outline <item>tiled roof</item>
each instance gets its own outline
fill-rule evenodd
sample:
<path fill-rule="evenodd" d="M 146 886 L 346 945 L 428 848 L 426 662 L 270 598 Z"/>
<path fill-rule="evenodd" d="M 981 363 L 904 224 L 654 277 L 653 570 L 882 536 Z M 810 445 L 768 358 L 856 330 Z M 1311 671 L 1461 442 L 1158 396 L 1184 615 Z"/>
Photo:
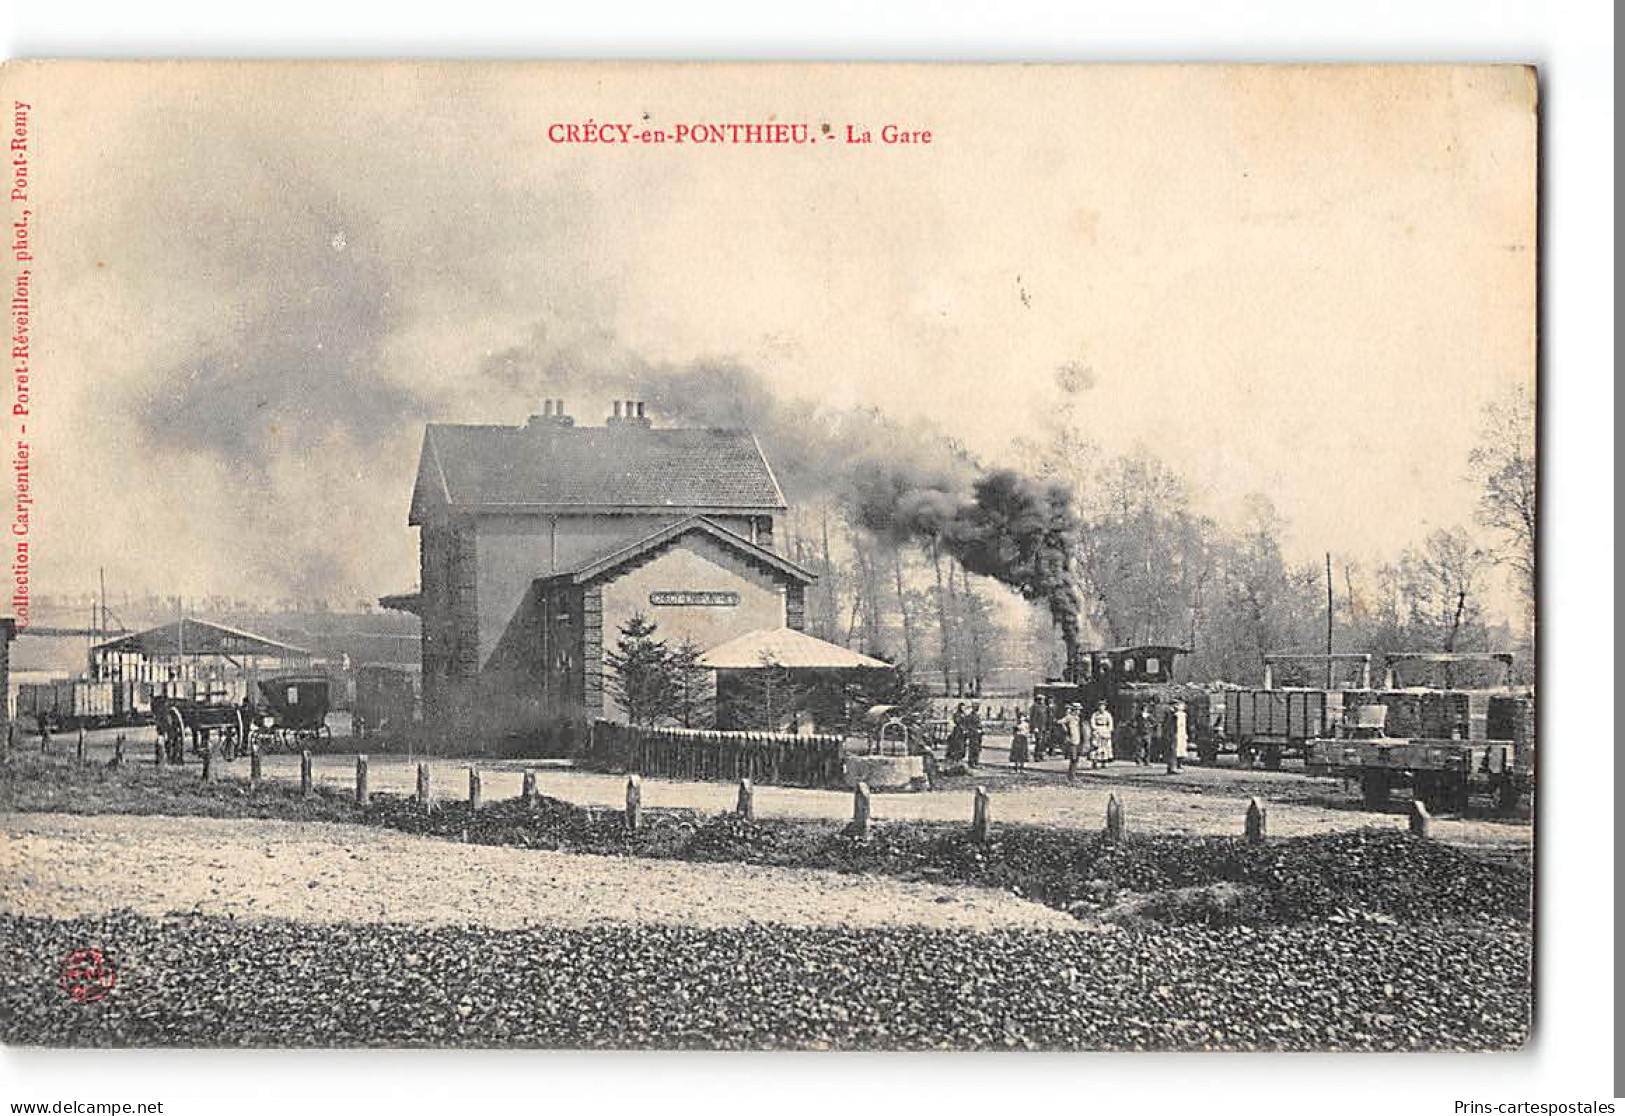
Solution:
<path fill-rule="evenodd" d="M 712 511 L 732 510 L 773 511 L 786 507 L 783 495 L 753 434 L 743 430 L 618 427 L 567 427 L 540 424 L 526 427 L 447 425 L 434 424 L 427 427 L 413 510 L 416 523 L 426 484 L 440 488 L 439 496 L 458 508 L 682 508 Z"/>
<path fill-rule="evenodd" d="M 716 669 L 755 669 L 770 665 L 794 669 L 894 669 L 890 664 L 789 628 L 755 630 L 738 636 L 704 652 L 698 660 L 701 666 Z"/>

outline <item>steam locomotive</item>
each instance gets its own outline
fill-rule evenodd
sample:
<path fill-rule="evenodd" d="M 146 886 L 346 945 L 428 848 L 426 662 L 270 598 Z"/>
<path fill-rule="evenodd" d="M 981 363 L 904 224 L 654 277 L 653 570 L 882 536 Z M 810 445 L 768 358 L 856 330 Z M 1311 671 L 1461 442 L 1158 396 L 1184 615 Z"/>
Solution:
<path fill-rule="evenodd" d="M 1219 749 L 1210 693 L 1206 688 L 1177 680 L 1177 659 L 1190 653 L 1188 649 L 1171 645 L 1139 645 L 1075 653 L 1065 680 L 1053 680 L 1034 686 L 1034 697 L 1044 697 L 1055 710 L 1072 703 L 1081 706 L 1086 717 L 1104 700 L 1115 721 L 1113 749 L 1117 756 L 1132 755 L 1134 727 L 1143 709 L 1148 709 L 1159 730 L 1159 747 L 1166 749 L 1168 742 L 1160 740 L 1160 725 L 1176 701 L 1185 703 L 1190 749 L 1204 762 L 1212 762 Z M 1150 757 L 1155 762 L 1165 759 L 1165 754 Z"/>

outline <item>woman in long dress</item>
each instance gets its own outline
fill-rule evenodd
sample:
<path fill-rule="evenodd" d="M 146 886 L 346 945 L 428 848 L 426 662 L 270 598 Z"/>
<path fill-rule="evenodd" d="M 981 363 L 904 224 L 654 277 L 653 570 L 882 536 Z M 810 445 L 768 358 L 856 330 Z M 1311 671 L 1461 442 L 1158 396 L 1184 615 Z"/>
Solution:
<path fill-rule="evenodd" d="M 1114 760 L 1113 741 L 1115 721 L 1105 701 L 1100 701 L 1089 722 L 1089 730 L 1092 748 L 1091 757 L 1095 766 L 1101 766 Z"/>
<path fill-rule="evenodd" d="M 1027 722 L 1023 714 L 1018 711 L 1013 727 L 1010 751 L 1010 762 L 1017 772 L 1021 772 L 1029 761 L 1029 734 Z"/>

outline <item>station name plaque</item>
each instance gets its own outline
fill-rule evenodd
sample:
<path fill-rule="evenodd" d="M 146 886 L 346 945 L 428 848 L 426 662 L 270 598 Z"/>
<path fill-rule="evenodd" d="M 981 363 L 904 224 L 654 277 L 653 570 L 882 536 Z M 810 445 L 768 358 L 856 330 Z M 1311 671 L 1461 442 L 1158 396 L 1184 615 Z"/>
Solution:
<path fill-rule="evenodd" d="M 693 606 L 732 607 L 740 605 L 740 595 L 735 591 L 694 591 L 672 590 L 670 591 L 652 591 L 649 596 L 649 603 L 653 606 Z"/>

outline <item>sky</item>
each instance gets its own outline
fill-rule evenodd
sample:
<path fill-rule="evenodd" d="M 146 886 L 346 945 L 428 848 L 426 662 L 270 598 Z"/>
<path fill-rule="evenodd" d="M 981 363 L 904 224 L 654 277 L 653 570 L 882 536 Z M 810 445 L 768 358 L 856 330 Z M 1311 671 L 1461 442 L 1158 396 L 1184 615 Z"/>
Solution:
<path fill-rule="evenodd" d="M 785 399 L 868 406 L 933 423 L 993 465 L 1048 427 L 1057 368 L 1089 369 L 1078 418 L 1107 454 L 1145 447 L 1188 477 L 1202 509 L 1233 518 L 1249 493 L 1266 493 L 1290 523 L 1289 553 L 1388 559 L 1435 527 L 1470 523 L 1475 490 L 1464 477 L 1482 406 L 1535 379 L 1535 93 L 1523 68 L 680 66 L 11 64 L 7 96 L 31 104 L 37 268 L 35 593 L 89 591 L 104 567 L 111 591 L 369 599 L 416 584 L 416 542 L 405 516 L 425 421 L 523 422 L 571 371 L 725 360 L 748 366 Z M 830 139 L 807 147 L 550 144 L 550 124 L 717 122 L 831 124 Z M 932 132 L 930 145 L 846 144 L 830 140 L 887 124 Z M 579 422 L 599 422 L 609 397 L 567 399 Z"/>

